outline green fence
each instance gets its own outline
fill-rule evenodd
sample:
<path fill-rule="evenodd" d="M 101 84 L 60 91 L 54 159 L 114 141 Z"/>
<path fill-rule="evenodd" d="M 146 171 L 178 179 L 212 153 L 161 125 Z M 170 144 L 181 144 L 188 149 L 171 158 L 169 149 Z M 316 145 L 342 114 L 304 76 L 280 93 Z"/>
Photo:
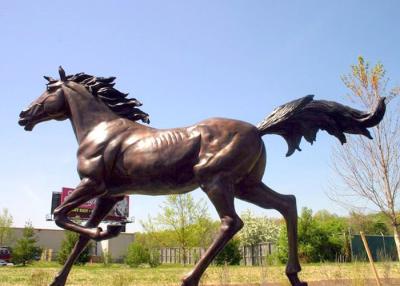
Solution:
<path fill-rule="evenodd" d="M 374 261 L 391 260 L 396 260 L 397 258 L 396 248 L 394 238 L 393 236 L 375 235 L 366 235 L 366 239 L 372 255 L 374 260 Z M 367 260 L 367 255 L 360 235 L 352 235 L 351 244 L 351 250 L 353 262 L 355 260 Z"/>

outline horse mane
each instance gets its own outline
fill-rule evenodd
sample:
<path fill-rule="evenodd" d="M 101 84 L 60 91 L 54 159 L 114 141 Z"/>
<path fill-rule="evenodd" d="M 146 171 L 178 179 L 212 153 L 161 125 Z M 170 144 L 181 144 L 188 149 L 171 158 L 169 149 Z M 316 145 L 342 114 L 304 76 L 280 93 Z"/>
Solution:
<path fill-rule="evenodd" d="M 83 73 L 79 73 L 74 75 L 68 75 L 66 79 L 85 86 L 92 95 L 102 100 L 113 112 L 122 117 L 134 121 L 140 120 L 145 123 L 150 123 L 149 115 L 138 108 L 137 107 L 143 104 L 135 98 L 127 98 L 128 93 L 123 93 L 114 88 L 114 81 L 117 77 L 98 77 L 90 75 Z"/>

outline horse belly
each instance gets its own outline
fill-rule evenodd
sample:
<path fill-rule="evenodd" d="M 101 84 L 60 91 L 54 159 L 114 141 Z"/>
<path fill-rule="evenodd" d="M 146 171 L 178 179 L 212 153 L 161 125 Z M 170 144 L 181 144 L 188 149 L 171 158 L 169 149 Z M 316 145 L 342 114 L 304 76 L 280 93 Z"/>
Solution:
<path fill-rule="evenodd" d="M 118 173 L 122 174 L 121 181 L 127 192 L 132 193 L 155 195 L 161 194 L 184 193 L 192 190 L 197 186 L 194 175 L 193 166 L 198 162 L 199 142 L 199 138 L 193 138 L 180 142 L 160 147 L 146 142 L 132 146 L 127 148 L 117 164 L 119 170 Z"/>
<path fill-rule="evenodd" d="M 115 194 L 134 194 L 157 195 L 180 194 L 188 192 L 193 190 L 198 186 L 194 176 L 192 168 L 188 168 L 176 166 L 172 166 L 169 168 L 160 166 L 156 169 L 146 165 L 136 169 L 131 169 L 125 177 L 119 179 L 108 187 L 109 191 Z"/>

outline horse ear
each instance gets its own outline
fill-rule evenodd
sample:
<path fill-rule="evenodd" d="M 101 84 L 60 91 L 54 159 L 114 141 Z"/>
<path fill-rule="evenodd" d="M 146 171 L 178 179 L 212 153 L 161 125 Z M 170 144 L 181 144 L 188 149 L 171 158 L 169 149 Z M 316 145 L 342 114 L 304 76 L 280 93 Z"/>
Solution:
<path fill-rule="evenodd" d="M 56 81 L 56 80 L 49 76 L 42 76 L 49 82 Z"/>
<path fill-rule="evenodd" d="M 67 80 L 65 72 L 63 68 L 61 67 L 63 66 L 59 66 L 59 71 L 60 79 L 61 81 L 65 81 Z"/>

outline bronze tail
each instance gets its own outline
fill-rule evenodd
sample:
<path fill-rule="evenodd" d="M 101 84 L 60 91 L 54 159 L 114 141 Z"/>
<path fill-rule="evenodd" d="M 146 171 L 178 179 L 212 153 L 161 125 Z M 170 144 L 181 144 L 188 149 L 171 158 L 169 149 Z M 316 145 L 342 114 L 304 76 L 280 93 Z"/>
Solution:
<path fill-rule="evenodd" d="M 311 144 L 315 141 L 318 130 L 324 130 L 339 139 L 342 144 L 346 143 L 346 137 L 344 133 L 353 134 L 360 134 L 372 139 L 371 135 L 367 128 L 375 126 L 381 121 L 385 113 L 386 106 L 384 97 L 380 97 L 373 111 L 369 112 L 363 112 L 341 104 L 332 101 L 318 100 L 313 100 L 313 94 L 308 96 L 292 101 L 277 108 L 257 126 L 261 135 L 270 134 L 274 134 L 281 135 L 286 141 L 288 145 L 288 151 L 286 156 L 292 155 L 295 150 L 301 151 L 299 146 L 303 136 Z"/>

